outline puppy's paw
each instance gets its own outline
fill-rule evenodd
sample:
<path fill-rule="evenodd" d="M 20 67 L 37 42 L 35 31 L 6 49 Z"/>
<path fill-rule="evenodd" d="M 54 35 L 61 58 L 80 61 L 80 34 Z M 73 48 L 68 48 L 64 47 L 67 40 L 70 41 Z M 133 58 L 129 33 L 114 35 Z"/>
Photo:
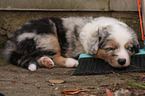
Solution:
<path fill-rule="evenodd" d="M 72 58 L 67 58 L 67 59 L 65 63 L 66 67 L 77 67 L 78 65 L 78 61 Z"/>
<path fill-rule="evenodd" d="M 30 71 L 36 71 L 37 69 L 37 64 L 33 62 L 30 62 L 28 68 Z"/>
<path fill-rule="evenodd" d="M 41 57 L 38 61 L 38 62 L 40 65 L 40 66 L 44 67 L 51 68 L 55 66 L 54 62 L 48 57 L 46 56 Z"/>

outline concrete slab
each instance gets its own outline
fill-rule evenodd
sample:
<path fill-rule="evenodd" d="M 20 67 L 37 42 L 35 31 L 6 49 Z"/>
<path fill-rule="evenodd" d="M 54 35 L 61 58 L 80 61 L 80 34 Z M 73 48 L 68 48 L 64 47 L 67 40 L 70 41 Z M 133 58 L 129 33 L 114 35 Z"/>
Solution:
<path fill-rule="evenodd" d="M 51 69 L 41 68 L 34 72 L 30 72 L 30 71 L 13 65 L 6 63 L 1 57 L 0 60 L 0 93 L 6 94 L 4 95 L 7 96 L 67 96 L 69 95 L 65 95 L 59 90 L 66 90 L 79 89 L 77 88 L 84 89 L 88 89 L 92 91 L 90 92 L 81 92 L 77 94 L 68 96 L 107 96 L 106 92 L 105 91 L 106 88 L 111 90 L 110 91 L 113 93 L 117 91 L 118 90 L 123 89 L 128 90 L 132 95 L 130 96 L 137 96 L 133 94 L 140 94 L 144 92 L 144 89 L 137 88 L 133 87 L 130 88 L 132 89 L 126 89 L 130 87 L 126 82 L 126 80 L 137 82 L 139 84 L 143 84 L 144 82 L 143 78 L 139 78 L 143 73 L 136 72 L 130 73 L 115 73 L 98 75 L 80 76 L 71 76 L 72 72 L 76 69 L 74 68 L 55 68 Z M 53 83 L 48 80 L 64 80 L 64 82 L 62 83 Z M 139 95 L 142 96 L 144 95 Z"/>
<path fill-rule="evenodd" d="M 20 0 L 22 1 L 18 0 L 15 0 L 15 2 L 12 0 L 0 0 L 0 8 L 3 9 L 11 10 L 20 9 L 28 10 L 41 9 L 66 9 L 64 10 L 72 9 L 72 10 L 74 9 L 81 10 L 79 9 L 84 10 L 88 10 L 103 11 L 107 11 L 108 9 L 108 0 L 22 0 L 24 1 Z"/>
<path fill-rule="evenodd" d="M 137 0 L 110 0 L 110 10 L 117 11 L 137 11 L 138 10 L 137 7 L 138 9 L 137 4 Z"/>
<path fill-rule="evenodd" d="M 12 0 L 0 0 L 0 10 L 46 10 L 59 10 L 59 11 L 63 10 L 70 11 L 68 10 L 78 11 L 82 10 L 89 11 L 113 11 L 137 11 L 137 0 L 25 0 L 21 1 L 19 0 L 15 0 L 15 2 Z"/>

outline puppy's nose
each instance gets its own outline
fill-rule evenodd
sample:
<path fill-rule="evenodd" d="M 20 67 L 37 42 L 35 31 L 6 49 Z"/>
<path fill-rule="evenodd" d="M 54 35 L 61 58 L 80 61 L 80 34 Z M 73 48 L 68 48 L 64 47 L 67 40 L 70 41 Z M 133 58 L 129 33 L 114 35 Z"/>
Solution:
<path fill-rule="evenodd" d="M 118 59 L 118 63 L 121 65 L 124 65 L 126 63 L 126 59 Z"/>

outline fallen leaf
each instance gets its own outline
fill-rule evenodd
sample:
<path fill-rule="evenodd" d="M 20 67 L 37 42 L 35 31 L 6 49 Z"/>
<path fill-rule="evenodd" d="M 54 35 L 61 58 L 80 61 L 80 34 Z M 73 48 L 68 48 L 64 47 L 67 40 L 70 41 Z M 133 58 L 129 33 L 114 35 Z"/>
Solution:
<path fill-rule="evenodd" d="M 54 83 L 58 83 L 58 84 L 66 82 L 63 80 L 49 80 L 49 82 Z"/>
<path fill-rule="evenodd" d="M 143 74 L 141 75 L 140 75 L 139 79 L 144 79 L 145 77 L 145 75 Z"/>
<path fill-rule="evenodd" d="M 140 77 L 144 77 L 145 79 L 145 75 L 143 74 L 141 75 L 140 76 Z"/>
<path fill-rule="evenodd" d="M 107 96 L 114 96 L 110 91 L 110 90 L 106 88 L 106 90 Z"/>
<path fill-rule="evenodd" d="M 79 89 L 74 89 L 72 90 L 60 90 L 61 92 L 67 95 L 72 95 L 76 94 L 80 92 L 90 92 L 92 90 L 86 89 L 81 89 L 83 90 Z"/>

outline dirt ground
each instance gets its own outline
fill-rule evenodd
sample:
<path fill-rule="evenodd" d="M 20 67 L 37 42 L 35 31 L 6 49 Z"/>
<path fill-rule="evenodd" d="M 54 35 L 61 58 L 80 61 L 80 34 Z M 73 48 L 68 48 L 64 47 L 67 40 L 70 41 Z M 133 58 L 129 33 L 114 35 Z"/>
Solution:
<path fill-rule="evenodd" d="M 128 84 L 126 80 L 137 83 L 138 84 L 145 84 L 145 76 L 144 78 L 145 73 L 134 72 L 128 73 L 115 73 L 99 75 L 73 76 L 70 75 L 74 72 L 75 68 L 55 68 L 51 69 L 41 68 L 34 72 L 30 72 L 30 71 L 13 65 L 6 63 L 3 59 L 1 54 L 0 59 L 0 93 L 6 94 L 4 95 L 7 96 L 107 96 L 106 92 L 106 88 L 110 90 L 113 94 L 117 91 L 120 90 L 128 91 L 127 93 L 123 93 L 125 94 L 119 96 L 144 96 L 145 92 L 143 88 L 131 86 Z M 79 89 L 88 89 L 91 91 L 89 92 L 79 92 L 78 94 L 72 95 L 67 95 L 63 94 L 60 90 L 64 90 Z M 60 80 L 63 82 L 53 82 L 49 80 Z M 130 93 L 129 94 L 131 95 L 124 95 L 126 94 Z"/>

